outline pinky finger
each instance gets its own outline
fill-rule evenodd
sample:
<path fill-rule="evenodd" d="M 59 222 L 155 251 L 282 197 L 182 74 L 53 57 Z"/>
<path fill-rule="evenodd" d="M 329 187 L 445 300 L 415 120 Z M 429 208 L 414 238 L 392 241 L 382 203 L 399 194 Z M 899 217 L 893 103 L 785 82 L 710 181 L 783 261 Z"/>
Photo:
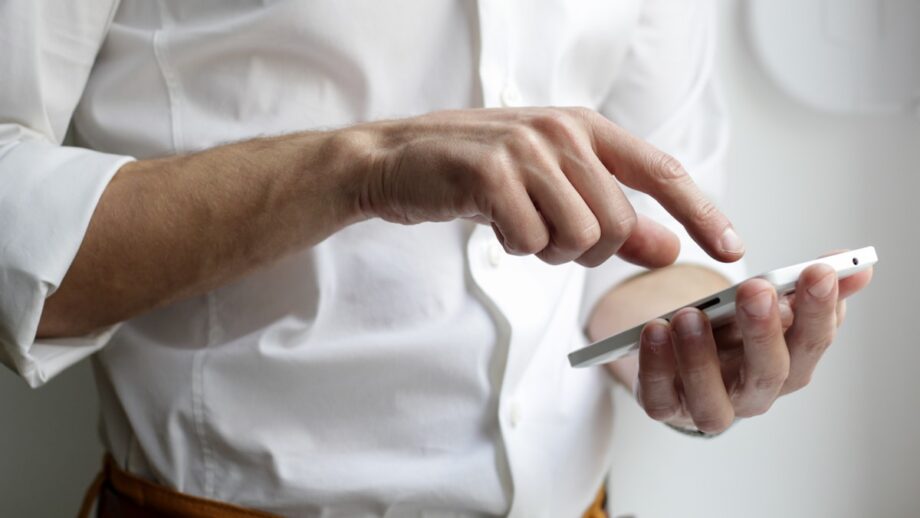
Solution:
<path fill-rule="evenodd" d="M 836 307 L 836 325 L 838 328 L 842 326 L 846 316 L 847 310 L 847 305 L 845 300 L 839 300 Z"/>

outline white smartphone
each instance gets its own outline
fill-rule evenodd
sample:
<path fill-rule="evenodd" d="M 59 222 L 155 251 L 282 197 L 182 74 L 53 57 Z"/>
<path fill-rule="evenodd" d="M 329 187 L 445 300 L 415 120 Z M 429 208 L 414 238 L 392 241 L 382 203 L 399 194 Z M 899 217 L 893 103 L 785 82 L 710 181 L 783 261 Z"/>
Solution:
<path fill-rule="evenodd" d="M 809 266 L 821 263 L 826 264 L 835 269 L 840 280 L 870 267 L 877 262 L 877 253 L 872 246 L 841 253 L 775 270 L 756 276 L 769 282 L 773 285 L 780 296 L 794 292 L 796 283 L 801 273 Z M 574 351 L 567 356 L 572 367 L 586 367 L 609 362 L 638 351 L 638 343 L 645 323 Z M 734 318 L 736 292 L 739 285 L 736 285 L 665 314 L 659 317 L 669 321 L 680 308 L 687 307 L 694 307 L 705 312 L 714 327 L 723 324 Z"/>

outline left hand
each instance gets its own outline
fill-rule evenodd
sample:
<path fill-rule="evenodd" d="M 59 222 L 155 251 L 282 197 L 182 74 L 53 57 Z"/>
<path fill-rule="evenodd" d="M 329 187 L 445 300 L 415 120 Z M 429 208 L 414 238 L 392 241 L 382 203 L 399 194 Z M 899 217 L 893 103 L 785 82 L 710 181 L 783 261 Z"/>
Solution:
<path fill-rule="evenodd" d="M 677 426 L 697 429 L 710 434 L 722 432 L 732 424 L 736 417 L 750 417 L 766 412 L 778 397 L 799 390 L 809 383 L 816 365 L 831 342 L 845 315 L 845 298 L 867 286 L 873 273 L 871 269 L 839 281 L 833 269 L 825 265 L 814 265 L 805 270 L 799 279 L 794 293 L 779 300 L 773 287 L 764 280 L 752 279 L 740 286 L 737 295 L 738 310 L 735 322 L 713 329 L 703 313 L 694 308 L 683 308 L 668 322 L 659 320 L 649 323 L 643 331 L 640 345 L 638 373 L 634 383 L 634 392 L 639 403 L 651 418 Z"/>

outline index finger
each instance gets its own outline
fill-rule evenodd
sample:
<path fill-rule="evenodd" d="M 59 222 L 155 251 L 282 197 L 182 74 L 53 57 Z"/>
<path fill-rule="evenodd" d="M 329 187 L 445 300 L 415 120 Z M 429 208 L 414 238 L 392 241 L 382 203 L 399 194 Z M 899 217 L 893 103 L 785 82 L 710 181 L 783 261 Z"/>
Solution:
<path fill-rule="evenodd" d="M 712 257 L 723 262 L 738 261 L 744 254 L 744 245 L 728 218 L 708 199 L 677 160 L 624 130 L 601 116 L 597 116 L 592 126 L 595 150 L 605 167 L 623 184 L 652 196 L 685 227 L 692 238 Z"/>

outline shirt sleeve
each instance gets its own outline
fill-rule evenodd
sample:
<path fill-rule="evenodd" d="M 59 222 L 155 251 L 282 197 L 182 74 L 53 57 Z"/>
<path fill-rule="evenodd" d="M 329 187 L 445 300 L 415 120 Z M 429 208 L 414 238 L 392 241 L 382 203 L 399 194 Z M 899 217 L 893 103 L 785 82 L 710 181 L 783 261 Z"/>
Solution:
<path fill-rule="evenodd" d="M 116 0 L 11 0 L 0 2 L 0 135 L 0 361 L 23 377 L 34 388 L 103 346 L 115 328 L 106 329 L 89 336 L 49 340 L 34 339 L 45 300 L 60 285 L 81 243 L 98 200 L 111 178 L 131 157 L 112 155 L 85 149 L 61 146 L 75 108 L 81 96 L 94 61 L 117 6 Z"/>
<path fill-rule="evenodd" d="M 715 7 L 711 0 L 645 0 L 630 48 L 608 98 L 600 110 L 609 119 L 678 159 L 709 198 L 718 206 L 723 195 L 725 181 L 722 164 L 727 145 L 728 127 L 727 117 L 715 77 Z M 681 251 L 676 263 L 703 265 L 720 273 L 733 282 L 739 282 L 746 274 L 742 262 L 727 264 L 712 259 L 693 241 L 682 226 L 648 195 L 621 186 L 638 213 L 648 216 L 674 231 L 681 240 Z M 647 270 L 613 257 L 602 265 L 587 271 L 581 317 L 585 325 L 599 299 L 616 285 Z"/>

